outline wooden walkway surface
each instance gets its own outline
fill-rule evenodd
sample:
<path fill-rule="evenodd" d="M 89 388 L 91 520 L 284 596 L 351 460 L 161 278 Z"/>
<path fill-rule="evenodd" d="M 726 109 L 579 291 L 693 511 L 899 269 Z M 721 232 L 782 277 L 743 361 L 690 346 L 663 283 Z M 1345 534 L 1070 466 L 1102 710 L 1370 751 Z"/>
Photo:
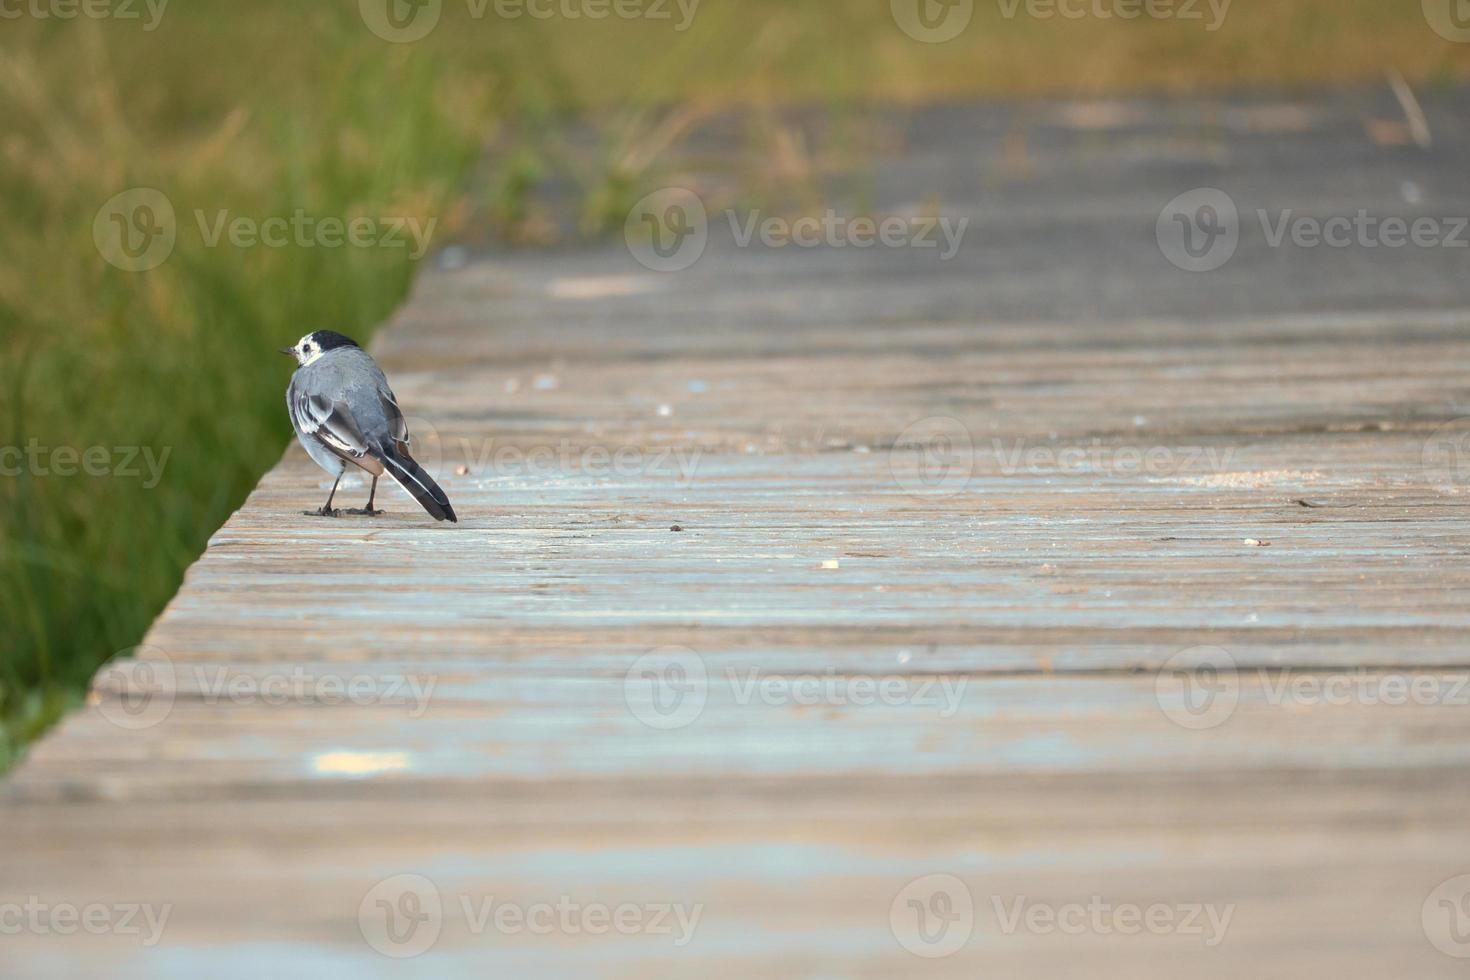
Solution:
<path fill-rule="evenodd" d="M 311 520 L 323 476 L 294 448 L 215 537 L 135 659 L 100 677 L 94 704 L 64 721 L 0 787 L 0 975 L 7 977 L 1291 977 L 1463 977 L 1470 959 L 1470 447 L 1470 281 L 1465 250 L 1271 249 L 1254 213 L 1470 215 L 1464 94 L 1427 102 L 1435 148 L 1375 145 L 1366 124 L 1397 111 L 1376 92 L 1302 104 L 935 109 L 886 121 L 897 138 L 871 181 L 879 214 L 926 190 L 974 223 L 953 261 L 920 250 L 737 249 L 714 216 L 707 254 L 683 273 L 648 272 L 623 249 L 495 256 L 429 272 L 376 348 L 463 523 L 433 527 L 395 490 L 383 519 Z M 1175 270 L 1155 242 L 1156 217 L 1172 196 L 1202 185 L 1226 189 L 1246 214 L 1236 257 L 1211 274 Z M 68 905 L 99 926 L 66 929 Z"/>

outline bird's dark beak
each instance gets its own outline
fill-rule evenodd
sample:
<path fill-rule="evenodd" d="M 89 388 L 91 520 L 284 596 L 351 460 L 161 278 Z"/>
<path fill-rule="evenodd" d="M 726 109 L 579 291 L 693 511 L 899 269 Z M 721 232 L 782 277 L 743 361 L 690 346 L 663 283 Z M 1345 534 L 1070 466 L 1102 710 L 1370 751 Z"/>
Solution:
<path fill-rule="evenodd" d="M 279 353 L 285 355 L 294 356 L 296 352 L 294 347 L 279 348 Z"/>

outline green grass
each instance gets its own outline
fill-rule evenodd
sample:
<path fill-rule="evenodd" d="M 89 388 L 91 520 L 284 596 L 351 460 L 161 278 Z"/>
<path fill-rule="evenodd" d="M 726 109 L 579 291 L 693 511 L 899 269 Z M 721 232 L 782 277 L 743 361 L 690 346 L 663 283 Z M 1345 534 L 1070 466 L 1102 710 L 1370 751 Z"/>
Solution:
<path fill-rule="evenodd" d="M 6 118 L 20 123 L 6 138 L 0 181 L 0 219 L 6 229 L 5 269 L 0 275 L 0 334 L 4 348 L 0 446 L 105 447 L 115 471 L 135 446 L 166 463 L 160 480 L 120 473 L 64 476 L 49 472 L 67 461 L 50 453 L 0 483 L 0 620 L 8 624 L 0 654 L 0 763 L 74 701 L 99 663 L 138 641 L 204 543 L 278 456 L 290 433 L 280 414 L 288 366 L 273 350 L 311 328 L 329 327 L 364 336 L 402 300 L 413 269 L 401 249 L 207 247 L 193 213 L 289 217 L 298 207 L 315 216 L 444 216 L 477 153 L 486 107 L 431 60 L 365 43 L 349 19 L 333 11 L 311 17 L 306 30 L 317 43 L 292 76 L 269 77 L 268 44 L 229 53 L 204 15 L 165 24 L 154 37 L 121 36 L 118 24 L 41 25 L 29 45 L 7 50 L 0 85 Z M 113 195 L 134 185 L 158 188 L 173 202 L 180 231 L 168 261 L 150 272 L 125 272 L 104 262 L 92 239 L 93 215 Z M 219 3 L 211 13 L 234 23 L 248 19 Z M 186 39 L 191 41 L 161 60 L 146 54 Z"/>
<path fill-rule="evenodd" d="M 1235 5 L 1218 33 L 1179 23 L 1010 20 L 982 0 L 971 28 L 947 45 L 919 44 L 895 29 L 885 0 L 703 0 L 687 32 L 667 22 L 469 19 L 465 0 L 445 0 L 444 22 L 422 43 L 390 45 L 364 28 L 356 0 L 173 1 L 154 32 L 133 20 L 5 20 L 0 38 L 0 447 L 65 447 L 148 452 L 167 461 L 158 482 L 123 474 L 66 476 L 23 465 L 20 475 L 0 475 L 0 765 L 79 699 L 98 665 L 139 641 L 188 566 L 290 439 L 281 396 L 290 368 L 272 349 L 318 327 L 366 338 L 406 294 L 415 265 L 402 248 L 208 246 L 197 229 L 195 212 L 241 216 L 400 217 L 438 220 L 439 241 L 461 233 L 545 241 L 535 222 L 537 192 L 553 174 L 569 175 L 580 189 L 583 234 L 617 226 L 685 124 L 728 104 L 751 106 L 756 150 L 781 136 L 772 107 L 795 101 L 829 106 L 837 115 L 861 103 L 955 97 L 1172 91 L 1374 83 L 1393 65 L 1418 85 L 1466 78 L 1470 46 L 1449 44 L 1426 30 L 1417 0 L 1304 0 Z M 160 189 L 176 209 L 178 242 L 166 262 L 147 272 L 122 271 L 104 261 L 93 239 L 93 218 L 112 195 L 139 185 Z M 554 134 L 572 114 L 599 121 L 606 142 L 591 162 L 564 151 Z M 487 144 L 497 149 L 473 196 L 462 196 Z"/>

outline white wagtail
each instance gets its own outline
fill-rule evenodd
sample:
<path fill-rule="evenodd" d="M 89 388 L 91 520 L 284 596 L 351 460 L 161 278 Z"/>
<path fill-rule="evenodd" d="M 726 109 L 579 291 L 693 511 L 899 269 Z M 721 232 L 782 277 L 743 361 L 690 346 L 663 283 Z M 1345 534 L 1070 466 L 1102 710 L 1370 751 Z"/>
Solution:
<path fill-rule="evenodd" d="M 387 470 L 435 520 L 457 522 L 457 516 L 443 491 L 409 454 L 409 431 L 388 381 L 374 359 L 352 340 L 334 331 L 316 331 L 305 336 L 294 346 L 280 350 L 296 358 L 299 365 L 287 389 L 288 411 L 298 438 L 313 460 L 336 479 L 325 506 L 307 515 L 337 517 L 331 505 L 338 485 L 349 462 L 372 475 L 373 481 L 366 510 L 347 512 L 375 516 L 383 512 L 373 510 L 377 480 Z"/>

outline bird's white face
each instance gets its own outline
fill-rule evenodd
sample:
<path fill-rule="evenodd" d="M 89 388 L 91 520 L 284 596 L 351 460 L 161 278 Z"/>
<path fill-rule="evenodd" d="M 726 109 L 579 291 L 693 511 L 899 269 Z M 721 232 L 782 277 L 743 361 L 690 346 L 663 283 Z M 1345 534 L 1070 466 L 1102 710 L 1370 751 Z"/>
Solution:
<path fill-rule="evenodd" d="M 302 337 L 295 346 L 288 348 L 283 348 L 281 352 L 295 357 L 300 366 L 307 366 L 322 356 L 324 352 L 321 346 L 314 338 L 315 334 L 309 334 Z"/>

